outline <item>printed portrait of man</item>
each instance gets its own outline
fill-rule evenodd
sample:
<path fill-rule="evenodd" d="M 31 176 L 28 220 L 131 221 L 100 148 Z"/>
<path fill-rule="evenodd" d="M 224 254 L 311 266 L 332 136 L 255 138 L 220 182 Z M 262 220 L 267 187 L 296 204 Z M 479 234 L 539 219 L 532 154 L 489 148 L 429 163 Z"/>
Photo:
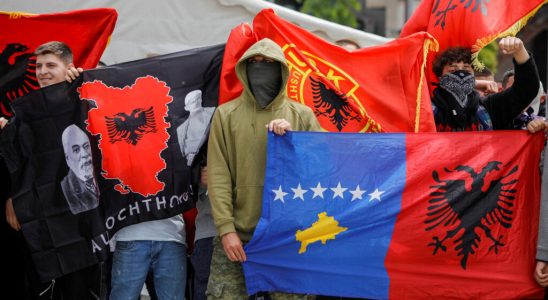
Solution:
<path fill-rule="evenodd" d="M 62 142 L 66 161 L 69 168 L 68 174 L 61 182 L 61 187 L 70 209 L 73 214 L 77 214 L 98 207 L 98 191 L 93 174 L 93 168 L 91 151 L 89 139 L 83 130 L 74 124 L 67 127 L 62 134 Z"/>
<path fill-rule="evenodd" d="M 177 127 L 177 133 L 178 141 L 181 153 L 186 158 L 188 166 L 191 166 L 195 156 L 207 138 L 207 136 L 209 125 L 215 109 L 214 107 L 202 107 L 202 92 L 199 90 L 195 90 L 188 93 L 185 98 L 185 110 L 189 111 L 189 116 L 187 120 Z"/>

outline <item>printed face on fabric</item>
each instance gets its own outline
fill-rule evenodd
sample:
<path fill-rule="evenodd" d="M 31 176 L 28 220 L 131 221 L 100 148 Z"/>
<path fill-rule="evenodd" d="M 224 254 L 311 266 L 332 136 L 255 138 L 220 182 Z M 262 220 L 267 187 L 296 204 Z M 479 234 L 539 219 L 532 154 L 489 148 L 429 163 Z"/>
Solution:
<path fill-rule="evenodd" d="M 39 84 L 41 88 L 42 88 L 64 81 L 68 68 L 73 64 L 66 64 L 56 55 L 52 53 L 48 53 L 46 54 L 38 55 L 36 59 L 36 75 Z"/>
<path fill-rule="evenodd" d="M 74 125 L 70 125 L 63 133 L 63 146 L 68 167 L 72 170 L 79 179 L 86 181 L 93 178 L 92 159 L 89 139 L 85 133 L 81 129 Z"/>

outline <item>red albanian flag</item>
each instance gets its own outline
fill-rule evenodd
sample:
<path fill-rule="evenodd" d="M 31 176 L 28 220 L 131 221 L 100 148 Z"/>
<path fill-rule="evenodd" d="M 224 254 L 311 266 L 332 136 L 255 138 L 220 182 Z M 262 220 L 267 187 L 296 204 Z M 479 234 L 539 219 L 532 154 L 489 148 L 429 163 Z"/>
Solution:
<path fill-rule="evenodd" d="M 539 217 L 541 185 L 538 166 L 543 144 L 543 134 L 532 135 L 522 131 L 485 131 L 472 134 L 466 133 L 434 133 L 406 136 L 406 183 L 385 264 L 390 280 L 389 299 L 543 299 L 544 289 L 537 284 L 533 278 Z"/>
<path fill-rule="evenodd" d="M 322 39 L 307 31 L 277 16 L 272 9 L 266 9 L 257 14 L 253 22 L 254 33 L 247 25 L 241 25 L 232 31 L 226 46 L 220 85 L 220 104 L 238 97 L 242 89 L 234 71 L 235 64 L 248 47 L 256 41 L 265 38 L 273 40 L 283 49 L 290 71 L 290 76 L 287 86 L 287 96 L 293 100 L 309 106 L 315 113 L 324 130 L 338 132 L 413 132 L 436 131 L 424 75 L 425 59 L 430 49 L 435 51 L 437 44 L 427 33 L 420 33 L 382 45 L 350 52 Z"/>
<path fill-rule="evenodd" d="M 492 1 L 484 0 L 423 0 L 401 31 L 400 37 L 406 37 L 417 32 L 428 32 L 438 41 L 441 52 L 448 48 L 458 46 L 468 47 L 472 49 L 474 66 L 480 69 L 484 66 L 476 59 L 481 49 L 498 38 L 517 34 L 530 18 L 548 1 L 544 0 L 521 1 L 503 0 Z M 431 69 L 433 60 L 429 58 L 429 81 L 434 81 L 435 77 Z"/>
<path fill-rule="evenodd" d="M 104 50 L 113 31 L 117 17 L 116 10 L 108 8 L 97 8 L 50 14 L 33 14 L 0 12 L 0 26 L 2 30 L 0 41 L 0 116 L 11 117 L 13 114 L 10 108 L 10 104 L 14 99 L 22 96 L 31 91 L 39 88 L 35 72 L 35 58 L 33 54 L 37 46 L 50 41 L 60 41 L 66 43 L 74 53 L 74 64 L 85 69 L 95 68 Z"/>

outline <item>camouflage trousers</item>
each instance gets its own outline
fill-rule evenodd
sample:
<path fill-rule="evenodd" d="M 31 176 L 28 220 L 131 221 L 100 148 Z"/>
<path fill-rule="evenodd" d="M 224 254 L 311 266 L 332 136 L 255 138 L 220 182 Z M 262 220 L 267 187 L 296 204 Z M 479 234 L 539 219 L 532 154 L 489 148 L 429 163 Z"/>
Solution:
<path fill-rule="evenodd" d="M 229 260 L 224 251 L 221 243 L 219 237 L 215 237 L 213 241 L 213 250 L 210 273 L 206 294 L 208 300 L 222 299 L 225 300 L 268 299 L 277 300 L 309 300 L 314 299 L 314 297 L 296 294 L 276 293 L 271 292 L 267 295 L 249 296 L 247 294 L 242 264 L 238 262 L 233 262 Z"/>

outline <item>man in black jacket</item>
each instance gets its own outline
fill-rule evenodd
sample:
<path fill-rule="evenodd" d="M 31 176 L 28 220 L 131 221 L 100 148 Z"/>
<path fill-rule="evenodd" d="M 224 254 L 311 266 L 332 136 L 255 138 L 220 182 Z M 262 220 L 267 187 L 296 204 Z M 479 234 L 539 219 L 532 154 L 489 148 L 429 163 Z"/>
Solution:
<path fill-rule="evenodd" d="M 505 37 L 498 44 L 504 54 L 513 55 L 515 68 L 515 82 L 512 87 L 499 93 L 492 94 L 480 100 L 480 96 L 475 89 L 476 84 L 471 63 L 471 51 L 467 48 L 457 47 L 448 49 L 435 59 L 433 68 L 434 72 L 439 78 L 439 85 L 434 91 L 432 101 L 434 116 L 438 132 L 467 131 L 477 131 L 499 129 L 504 129 L 518 115 L 524 110 L 535 97 L 539 88 L 539 75 L 535 64 L 519 38 L 513 37 Z"/>
<path fill-rule="evenodd" d="M 41 282 L 32 260 L 30 251 L 27 243 L 22 242 L 20 252 L 24 257 L 24 266 L 18 266 L 18 270 L 24 269 L 26 295 L 24 299 L 97 299 L 100 293 L 100 265 L 96 265 L 64 275 L 51 282 Z M 61 42 L 53 41 L 44 44 L 38 47 L 35 52 L 36 57 L 36 76 L 41 89 L 64 81 L 73 81 L 83 70 L 80 68 L 75 68 L 72 62 L 73 58 L 71 49 L 65 44 Z M 12 198 L 5 199 L 5 213 L 7 222 L 13 231 L 18 231 L 20 238 L 21 225 L 15 211 Z M 15 116 L 5 128 L 7 120 L 0 118 L 0 123 L 1 135 L 6 135 L 9 128 L 14 129 L 16 125 Z M 5 165 L 9 165 L 7 157 Z M 2 142 L 6 142 L 2 136 Z M 2 152 L 7 151 L 4 148 Z"/>

